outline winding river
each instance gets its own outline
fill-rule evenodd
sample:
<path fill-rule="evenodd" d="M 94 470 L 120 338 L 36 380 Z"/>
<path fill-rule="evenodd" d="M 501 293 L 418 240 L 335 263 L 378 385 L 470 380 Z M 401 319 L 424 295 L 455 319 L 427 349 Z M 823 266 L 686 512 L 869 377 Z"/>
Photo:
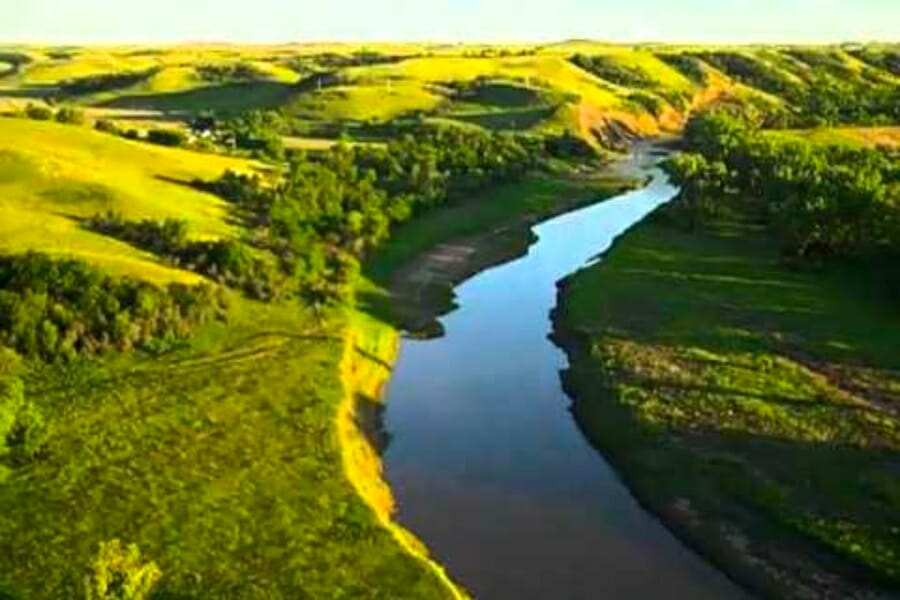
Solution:
<path fill-rule="evenodd" d="M 398 520 L 425 542 L 434 558 L 446 566 L 451 577 L 480 600 L 557 599 L 746 599 L 745 593 L 674 538 L 663 525 L 638 505 L 612 468 L 582 437 L 569 411 L 570 402 L 561 387 L 560 371 L 566 368 L 566 356 L 548 338 L 551 328 L 549 313 L 556 303 L 556 283 L 609 247 L 615 238 L 676 194 L 648 149 L 638 149 L 633 156 L 615 167 L 653 177 L 648 186 L 550 220 L 533 228 L 539 239 L 526 256 L 476 275 L 455 289 L 460 308 L 441 320 L 447 335 L 430 341 L 404 340 L 387 393 L 386 426 L 392 437 L 384 457 L 387 477 L 398 502 Z"/>

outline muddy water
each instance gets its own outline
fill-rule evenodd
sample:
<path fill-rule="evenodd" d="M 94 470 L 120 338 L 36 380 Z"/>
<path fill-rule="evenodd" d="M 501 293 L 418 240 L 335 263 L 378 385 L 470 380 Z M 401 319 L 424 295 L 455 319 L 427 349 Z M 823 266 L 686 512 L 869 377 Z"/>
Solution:
<path fill-rule="evenodd" d="M 534 228 L 539 240 L 525 257 L 482 273 L 456 288 L 460 308 L 442 320 L 447 335 L 430 341 L 405 340 L 387 394 L 386 427 L 392 437 L 385 454 L 386 474 L 399 504 L 398 519 L 426 543 L 434 557 L 446 566 L 451 577 L 478 598 L 490 600 L 558 599 L 734 599 L 747 597 L 732 583 L 676 540 L 658 521 L 639 506 L 605 460 L 582 437 L 569 411 L 570 401 L 561 388 L 560 371 L 566 367 L 566 357 L 547 337 L 552 327 L 548 316 L 556 301 L 556 282 L 604 251 L 616 237 L 676 194 L 648 153 L 640 152 L 617 167 L 654 177 L 646 187 L 548 221 Z"/>

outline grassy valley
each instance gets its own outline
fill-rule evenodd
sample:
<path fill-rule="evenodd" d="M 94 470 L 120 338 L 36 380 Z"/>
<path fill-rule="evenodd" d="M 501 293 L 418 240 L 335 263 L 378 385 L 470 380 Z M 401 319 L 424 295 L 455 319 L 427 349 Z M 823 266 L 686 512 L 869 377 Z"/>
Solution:
<path fill-rule="evenodd" d="M 638 138 L 681 133 L 694 115 L 723 106 L 780 143 L 863 147 L 897 161 L 897 46 L 769 47 L 624 46 L 574 41 L 548 45 L 324 44 L 264 46 L 76 47 L 5 46 L 0 55 L 0 408 L 0 598 L 464 598 L 467 593 L 431 559 L 421 542 L 392 522 L 393 500 L 380 472 L 380 392 L 390 374 L 402 326 L 426 326 L 452 305 L 452 285 L 476 271 L 525 251 L 535 221 L 612 194 L 635 182 L 602 174 L 602 161 Z M 609 259 L 577 276 L 565 287 L 558 321 L 573 341 L 572 387 L 579 424 L 597 445 L 614 456 L 643 499 L 745 582 L 784 596 L 819 586 L 838 598 L 857 580 L 864 592 L 897 585 L 896 474 L 897 321 L 894 306 L 881 300 L 867 261 L 785 268 L 762 221 L 742 210 L 705 213 L 691 232 L 678 208 L 669 222 L 666 210 L 622 240 Z M 409 284 L 442 244 L 452 241 L 472 250 L 470 260 L 448 267 L 436 286 L 423 290 Z"/>

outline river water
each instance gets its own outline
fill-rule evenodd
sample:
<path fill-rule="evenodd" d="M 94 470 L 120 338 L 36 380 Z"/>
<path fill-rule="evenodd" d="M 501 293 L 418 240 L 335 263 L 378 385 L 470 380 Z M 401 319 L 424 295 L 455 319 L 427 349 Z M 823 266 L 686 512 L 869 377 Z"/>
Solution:
<path fill-rule="evenodd" d="M 551 330 L 550 313 L 556 302 L 556 282 L 584 265 L 610 246 L 615 238 L 678 192 L 656 167 L 651 152 L 640 150 L 615 168 L 653 176 L 648 186 L 547 221 L 533 228 L 539 239 L 524 257 L 479 274 L 456 288 L 459 309 L 442 319 L 446 336 L 429 341 L 405 340 L 387 391 L 386 427 L 392 438 L 384 456 L 387 477 L 398 503 L 398 520 L 425 542 L 434 558 L 445 565 L 451 577 L 477 598 L 488 600 L 560 599 L 746 599 L 745 593 L 674 538 L 655 518 L 640 507 L 606 461 L 584 440 L 569 411 L 570 401 L 562 389 L 560 371 L 567 367 L 566 355 L 547 338 Z"/>

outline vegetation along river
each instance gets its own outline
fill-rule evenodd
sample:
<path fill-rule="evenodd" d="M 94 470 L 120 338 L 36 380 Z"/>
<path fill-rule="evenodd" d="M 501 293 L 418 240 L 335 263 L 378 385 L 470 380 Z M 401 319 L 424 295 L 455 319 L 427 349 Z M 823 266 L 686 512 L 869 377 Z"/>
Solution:
<path fill-rule="evenodd" d="M 524 257 L 481 273 L 456 288 L 458 309 L 443 319 L 446 335 L 429 341 L 405 339 L 387 393 L 386 427 L 392 437 L 385 453 L 386 474 L 397 499 L 400 521 L 425 542 L 435 559 L 444 564 L 452 577 L 477 598 L 495 600 L 537 598 L 657 598 L 730 599 L 747 597 L 742 591 L 673 537 L 663 525 L 639 506 L 613 470 L 581 435 L 569 411 L 570 402 L 562 388 L 559 372 L 566 367 L 566 357 L 548 338 L 551 328 L 550 313 L 556 302 L 557 282 L 607 249 L 617 236 L 678 193 L 658 168 L 649 148 L 640 149 L 616 167 L 653 178 L 645 187 L 547 221 L 533 228 L 539 239 Z"/>

